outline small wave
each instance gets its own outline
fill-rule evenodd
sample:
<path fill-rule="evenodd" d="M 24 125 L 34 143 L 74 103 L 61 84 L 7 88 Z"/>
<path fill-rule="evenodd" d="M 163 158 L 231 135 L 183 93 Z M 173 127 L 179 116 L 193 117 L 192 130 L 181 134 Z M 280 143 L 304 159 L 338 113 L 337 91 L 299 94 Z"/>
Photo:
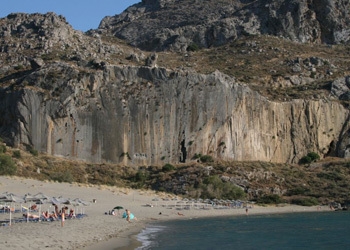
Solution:
<path fill-rule="evenodd" d="M 168 227 L 164 226 L 152 225 L 153 226 L 149 226 L 142 230 L 137 236 L 137 240 L 142 243 L 142 246 L 138 247 L 137 250 L 146 250 L 157 245 L 157 243 L 155 240 L 156 236 L 159 232 L 163 231 Z"/>

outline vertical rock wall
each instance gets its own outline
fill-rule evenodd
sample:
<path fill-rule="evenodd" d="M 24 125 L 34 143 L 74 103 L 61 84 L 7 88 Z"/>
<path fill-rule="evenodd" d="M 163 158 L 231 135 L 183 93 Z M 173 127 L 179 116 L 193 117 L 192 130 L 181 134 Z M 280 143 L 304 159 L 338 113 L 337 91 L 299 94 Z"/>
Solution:
<path fill-rule="evenodd" d="M 27 88 L 23 91 L 2 95 L 1 104 L 8 107 L 5 115 L 7 120 L 12 125 L 7 128 L 1 126 L 0 133 L 14 144 L 29 144 L 38 150 L 54 155 L 93 162 L 111 162 L 129 165 L 144 165 L 185 162 L 189 161 L 195 154 L 210 155 L 226 160 L 249 161 L 296 162 L 310 151 L 316 152 L 323 156 L 332 152 L 331 147 L 337 144 L 347 124 L 349 113 L 338 102 L 325 100 L 294 100 L 290 102 L 272 102 L 220 72 L 206 75 L 184 72 L 171 72 L 164 69 L 144 67 L 125 67 L 109 66 L 103 71 L 99 71 L 76 80 L 67 82 L 69 92 L 57 99 L 47 97 L 47 93 L 34 88 Z"/>

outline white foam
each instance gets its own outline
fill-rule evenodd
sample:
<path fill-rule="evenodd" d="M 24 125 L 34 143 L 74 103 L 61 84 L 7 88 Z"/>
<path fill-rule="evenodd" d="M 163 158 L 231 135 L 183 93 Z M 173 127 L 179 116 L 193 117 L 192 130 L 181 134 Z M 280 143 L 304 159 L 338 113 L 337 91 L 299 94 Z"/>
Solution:
<path fill-rule="evenodd" d="M 144 250 L 149 249 L 157 245 L 157 243 L 155 240 L 156 235 L 160 232 L 165 230 L 167 227 L 165 226 L 151 225 L 142 230 L 137 236 L 137 240 L 142 243 L 142 246 L 137 248 L 137 250 Z"/>

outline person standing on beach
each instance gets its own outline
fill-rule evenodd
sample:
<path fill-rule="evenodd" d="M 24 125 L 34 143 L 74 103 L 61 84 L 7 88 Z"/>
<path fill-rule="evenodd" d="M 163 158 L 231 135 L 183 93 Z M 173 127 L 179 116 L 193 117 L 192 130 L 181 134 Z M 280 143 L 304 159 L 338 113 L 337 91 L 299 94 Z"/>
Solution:
<path fill-rule="evenodd" d="M 65 209 L 63 206 L 61 213 L 61 227 L 65 226 L 64 225 L 65 217 Z"/>
<path fill-rule="evenodd" d="M 54 207 L 56 216 L 59 216 L 60 213 L 59 212 L 58 205 L 56 204 L 54 204 Z"/>
<path fill-rule="evenodd" d="M 130 223 L 131 222 L 130 219 L 130 212 L 127 208 L 126 211 L 126 216 L 127 216 L 126 220 Z"/>

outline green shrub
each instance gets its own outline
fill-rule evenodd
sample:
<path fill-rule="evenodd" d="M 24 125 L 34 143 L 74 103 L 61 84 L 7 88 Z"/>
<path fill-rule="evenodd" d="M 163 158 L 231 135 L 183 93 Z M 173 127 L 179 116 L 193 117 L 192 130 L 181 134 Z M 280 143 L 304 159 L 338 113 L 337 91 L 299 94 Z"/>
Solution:
<path fill-rule="evenodd" d="M 192 158 L 193 160 L 198 159 L 203 155 L 195 153 L 193 157 Z"/>
<path fill-rule="evenodd" d="M 299 162 L 301 164 L 308 164 L 312 162 L 312 160 L 309 156 L 305 156 L 301 158 Z"/>
<path fill-rule="evenodd" d="M 0 145 L 0 153 L 5 153 L 6 151 L 6 146 L 4 145 Z"/>
<path fill-rule="evenodd" d="M 210 176 L 204 179 L 203 182 L 203 183 L 207 185 L 212 184 L 213 184 L 216 189 L 221 187 L 219 186 L 222 185 L 223 182 L 222 181 L 219 176 L 215 175 L 214 176 Z"/>
<path fill-rule="evenodd" d="M 332 181 L 333 183 L 333 181 L 337 182 L 347 178 L 343 175 L 343 174 L 336 171 L 332 171 L 334 172 L 323 172 L 317 173 L 316 177 L 320 178 Z"/>
<path fill-rule="evenodd" d="M 269 204 L 276 204 L 283 203 L 284 201 L 279 195 L 275 194 L 270 194 L 272 195 L 265 195 L 261 197 L 260 196 L 257 200 L 258 203 Z"/>
<path fill-rule="evenodd" d="M 148 174 L 144 171 L 140 171 L 138 172 L 137 172 L 134 178 L 135 183 L 136 182 L 140 182 L 143 183 L 147 180 L 148 176 Z"/>
<path fill-rule="evenodd" d="M 223 199 L 241 199 L 245 197 L 245 194 L 243 190 L 234 184 L 230 182 L 223 182 L 219 176 L 215 175 L 216 176 L 210 176 L 204 179 L 203 182 L 199 187 L 201 190 L 201 198 L 205 198 L 212 199 L 219 197 Z"/>
<path fill-rule="evenodd" d="M 212 162 L 214 161 L 212 156 L 208 155 L 204 155 L 200 157 L 201 162 L 205 163 Z"/>
<path fill-rule="evenodd" d="M 302 187 L 297 187 L 293 189 L 290 189 L 287 194 L 290 196 L 295 195 L 305 195 L 308 191 L 309 193 L 309 189 Z"/>
<path fill-rule="evenodd" d="M 306 155 L 311 158 L 312 161 L 315 161 L 320 159 L 320 157 L 317 153 L 313 152 L 311 152 Z"/>
<path fill-rule="evenodd" d="M 15 150 L 17 151 L 13 151 L 13 157 L 18 159 L 21 158 L 21 154 L 19 150 Z"/>
<path fill-rule="evenodd" d="M 308 197 L 304 198 L 297 198 L 292 200 L 291 203 L 294 204 L 304 206 L 314 206 L 319 204 L 318 200 L 314 197 Z"/>
<path fill-rule="evenodd" d="M 198 51 L 199 50 L 199 46 L 195 43 L 191 43 L 187 48 L 187 51 L 193 51 L 191 52 Z"/>
<path fill-rule="evenodd" d="M 148 172 L 144 171 L 138 171 L 132 179 L 132 180 L 135 184 L 132 185 L 133 188 L 142 188 L 145 184 L 147 180 L 149 177 L 149 176 Z"/>
<path fill-rule="evenodd" d="M 13 161 L 11 157 L 7 155 L 1 154 L 0 157 L 0 175 L 13 175 L 15 174 L 17 170 L 17 166 L 16 165 Z"/>
<path fill-rule="evenodd" d="M 302 157 L 299 162 L 301 164 L 308 164 L 312 162 L 316 161 L 320 159 L 320 157 L 317 153 L 313 152 L 309 152 L 306 156 Z"/>
<path fill-rule="evenodd" d="M 62 174 L 62 172 L 50 174 L 52 175 L 50 176 L 52 180 L 60 182 L 65 182 L 70 183 L 74 182 L 74 178 L 71 172 L 67 171 L 63 172 Z"/>
<path fill-rule="evenodd" d="M 31 146 L 32 145 L 27 145 L 26 147 L 27 151 L 33 155 L 34 156 L 38 156 L 38 151 Z"/>
<path fill-rule="evenodd" d="M 241 199 L 245 198 L 246 195 L 243 189 L 238 187 L 232 183 L 227 182 L 225 183 L 224 184 L 222 190 L 222 195 L 223 199 Z"/>
<path fill-rule="evenodd" d="M 164 172 L 168 172 L 173 170 L 176 168 L 174 166 L 168 163 L 169 164 L 165 164 L 162 168 L 163 173 Z"/>

